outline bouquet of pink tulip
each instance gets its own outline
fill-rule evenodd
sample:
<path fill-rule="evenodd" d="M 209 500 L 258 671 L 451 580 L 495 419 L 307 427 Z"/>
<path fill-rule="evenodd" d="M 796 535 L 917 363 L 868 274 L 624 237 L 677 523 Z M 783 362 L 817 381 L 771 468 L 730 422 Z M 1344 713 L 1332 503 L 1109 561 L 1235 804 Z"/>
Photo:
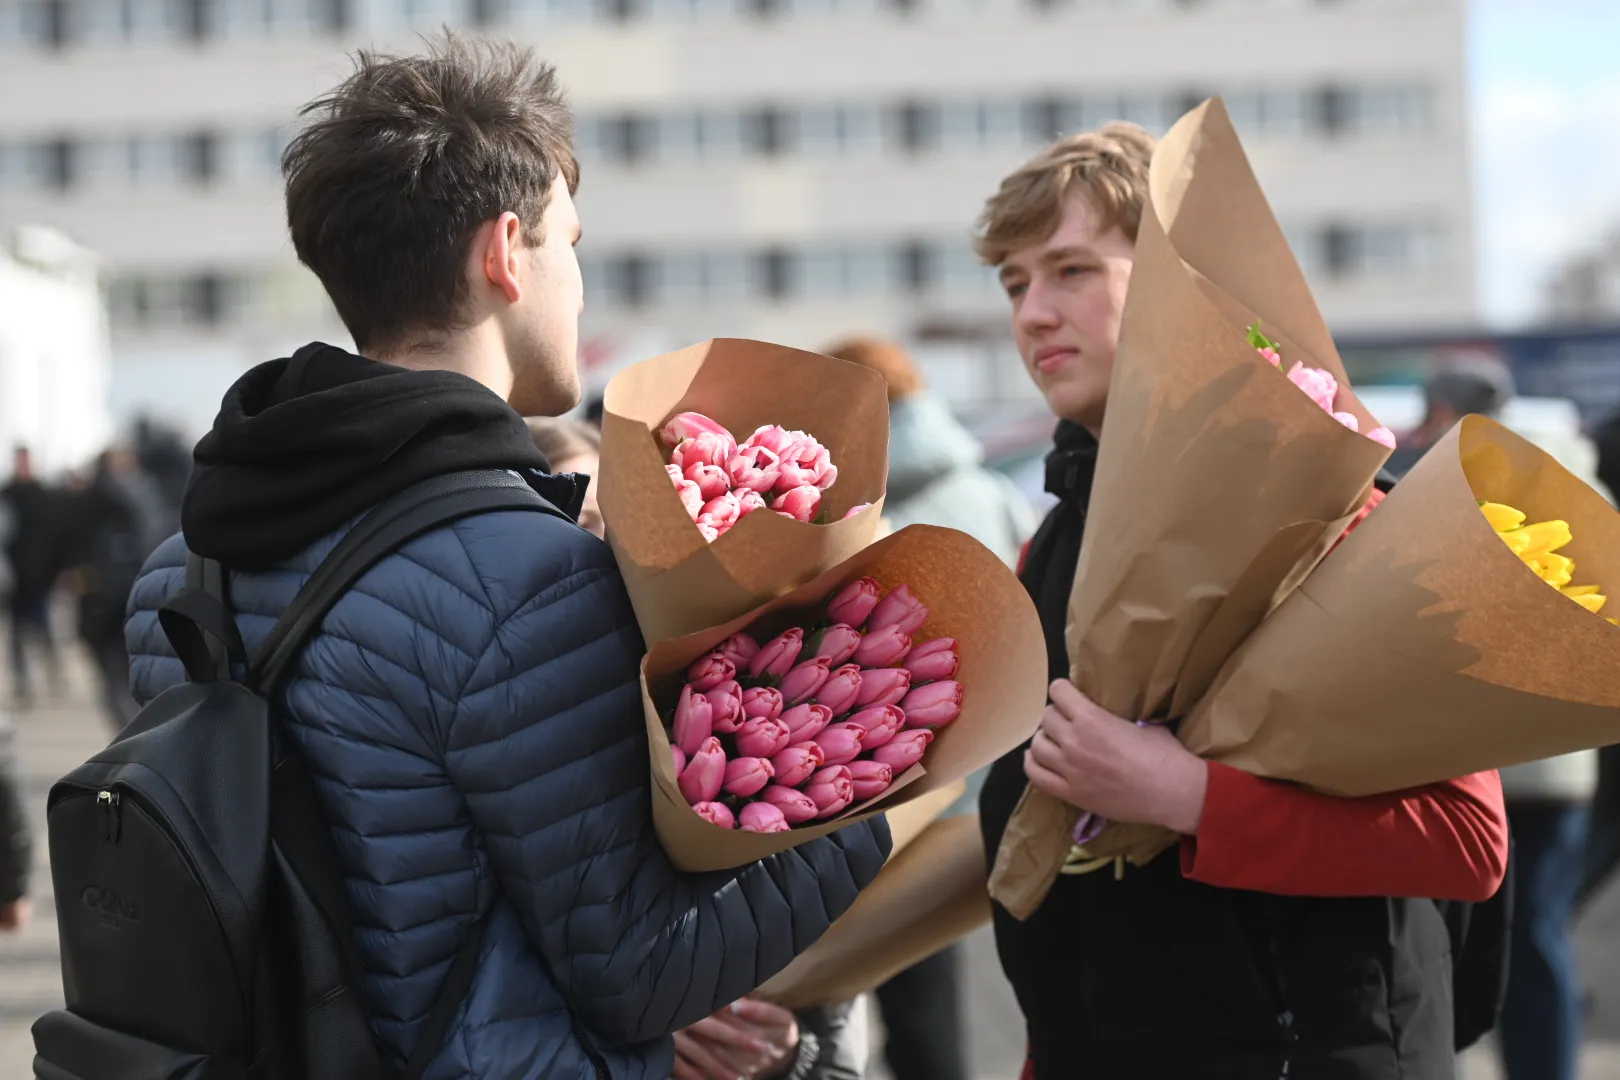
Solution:
<path fill-rule="evenodd" d="M 1342 391 L 1339 382 L 1331 372 L 1321 368 L 1306 366 L 1303 361 L 1296 361 L 1287 373 L 1287 378 L 1322 409 L 1351 431 L 1360 433 L 1360 422 L 1355 414 L 1335 406 Z M 1281 346 L 1267 338 L 1261 331 L 1258 320 L 1247 328 L 1247 339 L 1260 355 L 1274 367 L 1281 370 Z M 1392 450 L 1396 448 L 1396 438 L 1389 428 L 1379 425 L 1366 432 L 1366 437 Z"/>
<path fill-rule="evenodd" d="M 773 425 L 761 426 L 741 444 L 723 425 L 699 412 L 682 412 L 660 429 L 660 439 L 671 455 L 665 468 L 686 510 L 707 542 L 714 542 L 752 512 L 767 508 L 782 516 L 805 523 L 822 524 L 822 493 L 833 485 L 839 473 L 827 449 L 811 435 Z M 862 504 L 849 509 L 844 518 L 853 517 L 871 504 Z"/>
<path fill-rule="evenodd" d="M 954 678 L 961 664 L 955 638 L 912 639 L 928 620 L 930 611 L 902 584 L 884 595 L 877 581 L 864 576 L 839 590 L 825 606 L 820 626 L 787 628 L 763 644 L 748 632 L 737 632 L 692 664 L 667 724 L 679 790 L 700 816 L 721 828 L 768 833 L 831 817 L 886 794 L 897 775 L 921 761 L 934 733 L 961 715 L 965 690 Z"/>

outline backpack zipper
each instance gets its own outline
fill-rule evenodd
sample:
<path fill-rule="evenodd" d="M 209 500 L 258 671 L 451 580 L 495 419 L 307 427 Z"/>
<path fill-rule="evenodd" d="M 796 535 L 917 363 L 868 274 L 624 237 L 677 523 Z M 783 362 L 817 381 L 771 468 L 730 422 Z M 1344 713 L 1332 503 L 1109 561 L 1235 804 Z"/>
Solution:
<path fill-rule="evenodd" d="M 102 825 L 101 841 L 117 844 L 121 837 L 121 798 L 117 791 L 109 788 L 98 791 L 96 800 L 100 813 Z"/>

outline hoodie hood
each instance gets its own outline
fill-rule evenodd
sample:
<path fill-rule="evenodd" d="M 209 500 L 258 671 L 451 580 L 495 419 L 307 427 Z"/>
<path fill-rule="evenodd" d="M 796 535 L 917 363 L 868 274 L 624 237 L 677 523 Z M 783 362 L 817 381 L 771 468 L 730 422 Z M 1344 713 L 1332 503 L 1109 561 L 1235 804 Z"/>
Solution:
<path fill-rule="evenodd" d="M 286 560 L 392 495 L 426 478 L 464 470 L 498 468 L 521 471 L 538 492 L 575 517 L 584 491 L 582 478 L 543 476 L 550 466 L 534 444 L 523 419 L 493 392 L 468 377 L 445 371 L 418 371 L 376 362 L 327 344 L 313 343 L 284 358 L 253 367 L 227 391 L 211 431 L 198 443 L 182 509 L 182 527 L 189 550 L 236 570 L 264 569 Z"/>
<path fill-rule="evenodd" d="M 888 497 L 891 502 L 903 502 L 956 469 L 979 467 L 985 457 L 982 445 L 956 418 L 944 401 L 928 392 L 918 392 L 891 403 Z"/>

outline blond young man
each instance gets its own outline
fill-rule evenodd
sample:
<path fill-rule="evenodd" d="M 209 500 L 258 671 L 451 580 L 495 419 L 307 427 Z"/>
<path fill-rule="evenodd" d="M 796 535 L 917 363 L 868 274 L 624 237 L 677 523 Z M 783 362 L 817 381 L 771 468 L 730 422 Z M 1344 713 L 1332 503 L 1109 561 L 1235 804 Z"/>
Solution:
<path fill-rule="evenodd" d="M 1021 573 L 1046 629 L 1053 700 L 1033 741 L 994 765 L 980 800 L 986 850 L 992 858 L 1026 784 L 1115 820 L 1163 825 L 1183 835 L 1181 847 L 1138 869 L 1061 877 L 1038 912 L 1022 923 L 997 905 L 994 915 L 998 952 L 1027 1019 L 1030 1076 L 1103 1080 L 1176 1077 L 1447 1080 L 1455 1075 L 1454 1047 L 1479 1034 L 1474 1000 L 1453 1002 L 1453 905 L 1495 895 L 1506 869 L 1507 833 L 1500 784 L 1494 773 L 1373 799 L 1337 800 L 1195 759 L 1165 727 L 1140 728 L 1095 706 L 1065 679 L 1064 612 L 1085 530 L 1086 512 L 1154 141 L 1133 125 L 1114 124 L 1061 140 L 1009 176 L 986 204 L 976 239 L 981 258 L 996 268 L 1011 305 L 1013 333 L 1026 368 L 1060 422 L 1046 483 L 1059 500 L 1031 544 Z"/>

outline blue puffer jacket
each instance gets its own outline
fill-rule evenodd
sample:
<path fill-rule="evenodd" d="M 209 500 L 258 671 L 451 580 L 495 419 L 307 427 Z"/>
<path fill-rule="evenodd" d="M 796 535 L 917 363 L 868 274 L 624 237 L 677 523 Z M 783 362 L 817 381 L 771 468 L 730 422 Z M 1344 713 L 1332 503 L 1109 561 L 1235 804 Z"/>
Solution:
<path fill-rule="evenodd" d="M 646 739 L 637 684 L 642 644 L 609 548 L 571 523 L 538 513 L 506 512 L 475 517 L 425 535 L 378 565 L 333 610 L 284 685 L 284 712 L 318 785 L 345 872 L 376 1031 L 386 1048 L 402 1063 L 462 940 L 487 902 L 494 909 L 476 981 L 427 1080 L 670 1076 L 672 1032 L 752 990 L 816 940 L 876 874 L 890 849 L 881 817 L 738 870 L 684 875 L 672 866 L 652 831 Z M 135 694 L 143 703 L 184 678 L 154 614 L 183 583 L 185 548 L 177 536 L 152 555 L 133 593 L 127 632 Z M 343 530 L 272 569 L 231 576 L 231 601 L 250 649 L 260 641 Z"/>

